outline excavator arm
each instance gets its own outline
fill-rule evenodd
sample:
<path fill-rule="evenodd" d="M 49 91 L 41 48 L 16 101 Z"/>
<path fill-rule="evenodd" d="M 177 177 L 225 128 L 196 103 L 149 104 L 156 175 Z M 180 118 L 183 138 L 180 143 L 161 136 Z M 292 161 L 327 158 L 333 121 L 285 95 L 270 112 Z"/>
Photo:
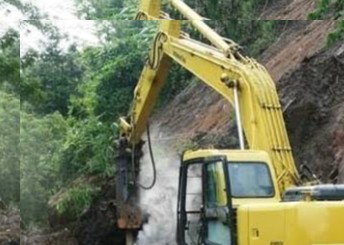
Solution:
<path fill-rule="evenodd" d="M 273 81 L 264 67 L 251 58 L 243 56 L 234 42 L 223 38 L 207 25 L 202 17 L 197 14 L 183 2 L 179 0 L 169 0 L 168 2 L 184 16 L 211 44 L 210 45 L 194 40 L 181 31 L 182 20 L 167 19 L 168 15 L 160 11 L 160 2 L 153 0 L 142 0 L 137 18 L 144 20 L 160 20 L 159 29 L 149 56 L 134 92 L 134 98 L 132 107 L 128 116 L 120 119 L 121 141 L 119 159 L 117 168 L 119 183 L 120 201 L 123 205 L 119 206 L 119 210 L 133 210 L 133 207 L 128 208 L 130 200 L 130 188 L 134 188 L 139 166 L 138 158 L 141 154 L 138 149 L 142 146 L 141 137 L 144 133 L 155 102 L 163 85 L 172 61 L 176 62 L 189 71 L 210 87 L 220 94 L 238 110 L 240 118 L 239 123 L 245 134 L 246 143 L 241 142 L 242 148 L 246 145 L 253 150 L 263 150 L 269 154 L 275 170 L 279 189 L 281 193 L 288 187 L 300 184 L 300 178 L 293 158 L 277 92 Z M 139 223 L 131 221 L 129 217 L 136 216 L 125 211 L 118 215 L 122 218 L 121 227 L 128 228 L 135 228 Z M 123 180 L 123 174 L 130 177 Z"/>

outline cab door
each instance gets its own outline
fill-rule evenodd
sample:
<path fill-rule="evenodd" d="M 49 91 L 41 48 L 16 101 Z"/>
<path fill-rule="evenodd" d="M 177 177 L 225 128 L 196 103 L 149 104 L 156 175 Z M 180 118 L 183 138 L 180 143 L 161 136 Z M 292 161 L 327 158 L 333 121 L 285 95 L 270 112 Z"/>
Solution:
<path fill-rule="evenodd" d="M 237 208 L 237 226 L 232 224 L 232 227 L 238 229 L 233 234 L 238 236 L 239 245 L 245 244 L 254 245 L 285 245 L 285 207 L 276 198 L 276 193 L 269 168 L 265 162 L 259 161 L 241 161 L 229 159 L 227 163 L 226 173 L 228 186 L 228 198 L 229 202 L 234 198 Z"/>
<path fill-rule="evenodd" d="M 235 238 L 233 234 L 232 221 L 232 205 L 228 193 L 226 172 L 226 158 L 223 156 L 215 156 L 217 157 L 201 158 L 181 163 L 180 174 L 178 200 L 178 218 L 177 239 L 178 245 L 235 245 Z"/>

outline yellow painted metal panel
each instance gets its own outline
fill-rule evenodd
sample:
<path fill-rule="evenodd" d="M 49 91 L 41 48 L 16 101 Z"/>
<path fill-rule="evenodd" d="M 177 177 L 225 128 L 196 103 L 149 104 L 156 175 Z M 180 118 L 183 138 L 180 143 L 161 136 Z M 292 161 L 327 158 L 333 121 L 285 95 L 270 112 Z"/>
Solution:
<path fill-rule="evenodd" d="M 280 205 L 274 204 L 276 205 L 269 205 L 260 207 L 256 204 L 255 208 L 249 208 L 249 224 L 248 228 L 249 244 L 252 245 L 280 244 L 285 244 L 285 210 Z"/>
<path fill-rule="evenodd" d="M 239 232 L 245 232 L 244 234 L 238 233 L 242 241 L 245 241 L 245 234 L 249 237 L 249 245 L 275 244 L 292 245 L 344 245 L 344 202 L 327 202 L 301 202 L 266 204 L 259 203 L 242 205 L 238 208 L 239 217 L 244 219 L 241 223 L 238 224 Z M 245 215 L 249 215 L 249 220 L 247 225 L 245 219 Z M 254 236 L 257 229 L 259 233 L 259 238 Z M 246 233 L 245 231 L 245 225 L 247 228 Z"/>
<path fill-rule="evenodd" d="M 286 232 L 287 236 L 287 244 L 313 245 L 318 244 L 318 245 L 323 244 L 332 245 L 339 244 L 344 245 L 344 202 L 299 202 L 297 203 L 287 205 L 286 225 L 288 228 Z"/>
<path fill-rule="evenodd" d="M 249 235 L 248 237 L 249 231 L 249 215 L 248 208 L 244 207 L 240 207 L 237 212 L 237 241 L 239 245 L 249 245 Z"/>

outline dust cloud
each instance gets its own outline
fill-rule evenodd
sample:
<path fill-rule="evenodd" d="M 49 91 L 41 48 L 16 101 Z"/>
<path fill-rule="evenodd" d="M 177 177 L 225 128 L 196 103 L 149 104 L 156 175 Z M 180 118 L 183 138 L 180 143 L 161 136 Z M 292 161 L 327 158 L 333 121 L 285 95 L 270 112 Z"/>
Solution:
<path fill-rule="evenodd" d="M 179 174 L 180 158 L 173 147 L 169 146 L 166 141 L 161 140 L 157 137 L 156 130 L 151 130 L 153 131 L 151 136 L 153 152 L 157 171 L 157 178 L 155 186 L 150 190 L 140 190 L 140 205 L 143 211 L 149 215 L 148 221 L 138 235 L 136 245 L 176 245 L 176 223 L 177 219 L 176 215 L 177 207 L 178 179 Z M 140 176 L 139 180 L 142 185 L 149 186 L 152 182 L 153 176 L 152 163 L 148 148 L 148 141 L 144 147 L 144 156 L 142 160 Z"/>

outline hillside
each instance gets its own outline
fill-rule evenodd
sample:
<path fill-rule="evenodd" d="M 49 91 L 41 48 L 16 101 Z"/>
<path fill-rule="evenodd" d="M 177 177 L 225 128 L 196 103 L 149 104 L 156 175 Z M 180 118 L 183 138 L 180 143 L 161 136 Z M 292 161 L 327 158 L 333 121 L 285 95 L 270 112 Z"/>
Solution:
<path fill-rule="evenodd" d="M 272 1 L 270 5 L 265 9 L 264 8 L 261 17 L 262 19 L 281 20 L 303 20 L 307 19 L 307 15 L 313 11 L 314 11 L 316 3 L 312 0 L 280 0 L 276 1 Z"/>
<path fill-rule="evenodd" d="M 310 57 L 305 58 L 297 69 L 284 75 L 277 83 L 283 104 L 289 106 L 285 108 L 285 113 L 286 121 L 296 160 L 299 164 L 306 163 L 311 166 L 323 181 L 328 181 L 331 171 L 339 168 L 339 173 L 338 180 L 342 182 L 344 177 L 342 157 L 343 142 L 341 142 L 344 130 L 344 58 L 344 43 L 337 43 L 339 44 L 328 50 L 320 52 Z"/>

